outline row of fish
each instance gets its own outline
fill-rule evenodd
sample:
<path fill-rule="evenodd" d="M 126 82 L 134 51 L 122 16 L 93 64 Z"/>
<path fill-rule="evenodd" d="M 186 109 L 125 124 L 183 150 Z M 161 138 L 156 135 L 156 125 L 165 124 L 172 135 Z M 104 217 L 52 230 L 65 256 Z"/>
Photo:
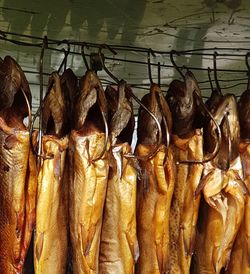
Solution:
<path fill-rule="evenodd" d="M 0 251 L 0 274 L 34 273 L 39 274 L 49 273 L 60 274 L 70 273 L 79 274 L 107 274 L 222 273 L 250 273 L 250 225 L 247 218 L 250 213 L 249 191 L 250 177 L 250 91 L 243 92 L 238 104 L 234 95 L 224 95 L 218 90 L 214 90 L 207 102 L 203 103 L 200 90 L 193 74 L 187 71 L 184 81 L 175 80 L 171 82 L 165 98 L 158 85 L 152 83 L 150 92 L 141 99 L 138 115 L 137 144 L 134 154 L 131 147 L 135 123 L 132 104 L 133 92 L 124 80 L 105 89 L 94 71 L 87 71 L 79 81 L 69 68 L 61 75 L 54 71 L 49 78 L 48 89 L 41 108 L 42 128 L 41 150 L 38 145 L 39 135 L 36 131 L 30 133 L 31 121 L 31 94 L 28 83 L 20 66 L 8 55 L 4 60 L 0 60 Z M 30 260 L 28 249 L 34 258 Z M 28 116 L 28 122 L 23 121 Z"/>

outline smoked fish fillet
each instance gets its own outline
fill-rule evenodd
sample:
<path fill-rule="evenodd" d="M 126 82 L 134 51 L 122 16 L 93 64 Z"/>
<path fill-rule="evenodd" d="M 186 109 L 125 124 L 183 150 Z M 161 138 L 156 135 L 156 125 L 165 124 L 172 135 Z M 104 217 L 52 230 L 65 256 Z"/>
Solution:
<path fill-rule="evenodd" d="M 200 182 L 203 169 L 203 164 L 195 164 L 177 163 L 176 170 L 176 178 L 170 213 L 170 269 L 169 273 L 174 274 L 181 273 L 185 274 L 190 272 L 190 267 L 196 233 L 196 225 L 199 211 L 200 195 L 195 198 L 195 192 Z M 203 139 L 202 132 L 197 129 L 192 137 L 186 138 L 181 138 L 176 135 L 173 135 L 172 148 L 174 155 L 174 159 L 177 161 L 193 160 L 202 161 L 203 157 Z"/>
<path fill-rule="evenodd" d="M 170 215 L 170 208 L 174 185 L 174 175 L 173 154 L 171 149 L 166 149 L 165 145 L 161 145 L 153 158 L 141 163 L 142 171 L 145 175 L 142 177 L 146 178 L 138 182 L 137 209 L 137 226 L 140 255 L 138 261 L 138 268 L 136 273 L 147 274 L 163 274 L 164 272 L 169 270 L 169 223 L 171 223 Z M 152 147 L 139 144 L 137 146 L 137 155 L 144 156 L 148 154 Z"/>
<path fill-rule="evenodd" d="M 202 274 L 208 273 L 219 274 L 223 267 L 227 267 L 230 257 L 231 250 L 236 236 L 243 218 L 245 203 L 245 191 L 242 185 L 242 169 L 240 157 L 237 157 L 231 164 L 230 168 L 226 171 L 216 168 L 210 163 L 205 164 L 203 182 L 204 185 L 203 194 L 208 207 L 203 207 L 201 224 L 198 230 L 195 252 L 195 263 L 196 267 L 193 273 Z"/>
<path fill-rule="evenodd" d="M 240 138 L 240 133 L 239 122 L 236 99 L 233 95 L 228 94 L 222 96 L 217 103 L 212 106 L 213 110 L 212 114 L 220 127 L 222 141 L 220 145 L 219 150 L 215 158 L 204 164 L 203 178 L 197 190 L 203 192 L 204 199 L 201 205 L 201 209 L 195 248 L 193 273 L 201 274 L 206 273 L 211 273 L 218 274 L 227 269 L 233 244 L 242 222 L 245 208 L 245 201 L 247 190 L 243 180 L 243 176 L 242 165 L 238 149 Z M 204 128 L 208 149 L 214 143 L 215 135 L 215 126 L 211 121 Z"/>
<path fill-rule="evenodd" d="M 44 135 L 42 141 L 43 155 L 49 158 L 42 161 L 38 179 L 37 209 L 36 212 L 36 226 L 34 248 L 34 257 L 35 273 L 37 274 L 54 273 L 62 274 L 66 272 L 67 251 L 67 205 L 67 176 L 64 172 L 65 166 L 65 160 L 68 144 L 68 137 L 60 138 L 60 139 L 54 136 Z"/>
<path fill-rule="evenodd" d="M 127 143 L 121 143 L 123 144 L 113 146 L 112 150 L 116 163 L 116 168 L 111 173 L 109 178 L 105 203 L 100 248 L 99 269 L 99 273 L 104 274 L 130 274 L 134 273 L 135 263 L 138 257 L 139 253 L 136 232 L 136 190 L 137 172 L 133 165 L 133 161 L 125 156 L 127 154 L 131 152 L 131 146 Z"/>
<path fill-rule="evenodd" d="M 49 87 L 51 86 L 43 102 L 42 113 L 42 127 L 44 135 L 42 137 L 42 156 L 38 178 L 37 210 L 36 213 L 36 227 L 34 243 L 34 265 L 36 274 L 43 274 L 47 273 L 62 274 L 66 272 L 68 237 L 68 176 L 66 164 L 66 158 L 68 146 L 68 138 L 65 134 L 65 130 L 68 119 L 66 113 L 66 101 L 65 97 L 66 91 L 62 93 L 61 80 L 58 72 L 53 72 L 49 79 Z"/>
<path fill-rule="evenodd" d="M 69 215 L 70 237 L 72 252 L 72 261 L 74 274 L 91 274 L 98 273 L 99 255 L 99 251 L 104 204 L 108 179 L 109 163 L 109 153 L 110 145 L 108 139 L 108 133 L 105 129 L 105 125 L 107 120 L 107 103 L 103 88 L 100 81 L 95 72 L 91 71 L 87 71 L 80 81 L 81 84 L 79 93 L 76 99 L 74 111 L 74 124 L 73 129 L 70 134 L 69 149 L 69 159 L 70 163 L 69 170 Z"/>
<path fill-rule="evenodd" d="M 124 81 L 121 81 L 116 89 L 113 87 L 108 87 L 105 92 L 108 104 L 109 115 L 110 119 L 109 124 L 109 128 L 112 146 L 110 153 L 110 160 L 109 177 L 104 209 L 100 248 L 99 263 L 99 273 L 106 274 L 133 274 L 135 269 L 135 264 L 139 255 L 138 245 L 136 233 L 136 201 L 137 173 L 136 166 L 137 160 L 133 159 L 132 150 L 130 144 L 132 140 L 134 125 L 133 107 L 130 95 L 130 89 Z"/>
<path fill-rule="evenodd" d="M 136 273 L 145 274 L 162 274 L 169 270 L 169 234 L 170 236 L 169 223 L 171 222 L 170 215 L 170 208 L 175 182 L 175 170 L 172 150 L 167 147 L 169 137 L 172 127 L 172 119 L 167 102 L 163 96 L 159 87 L 155 84 L 151 85 L 150 93 L 146 94 L 142 99 L 142 103 L 154 114 L 158 121 L 161 128 L 163 138 L 158 144 L 157 151 L 152 154 L 156 146 L 158 137 L 160 132 L 155 120 L 144 110 L 140 106 L 138 120 L 138 139 L 135 154 L 140 157 L 141 177 L 138 181 L 137 188 L 137 231 L 140 255 L 136 267 Z"/>
<path fill-rule="evenodd" d="M 233 248 L 227 273 L 231 274 L 236 273 L 249 274 L 250 272 L 250 214 L 250 199 L 248 195 L 246 198 L 245 210 L 243 220 L 239 231 L 236 238 Z M 238 109 L 240 128 L 240 136 L 241 140 L 239 146 L 239 151 L 241 159 L 243 171 L 243 175 L 245 184 L 248 189 L 248 193 L 250 190 L 250 90 L 248 89 L 244 92 L 243 92 L 238 103 Z"/>
<path fill-rule="evenodd" d="M 34 156 L 30 151 L 30 147 L 29 132 L 24 130 L 18 130 L 8 127 L 2 118 L 0 118 L 0 255 L 0 269 L 2 274 L 22 273 L 23 266 L 25 258 L 30 242 L 35 220 L 35 203 L 37 183 L 37 176 Z"/>
<path fill-rule="evenodd" d="M 0 274 L 22 274 L 26 256 L 30 243 L 35 221 L 36 192 L 37 190 L 37 172 L 35 158 L 30 148 L 30 142 L 29 129 L 24 125 L 23 121 L 30 113 L 31 95 L 28 83 L 22 70 L 15 60 L 7 55 L 0 63 L 0 75 L 1 80 L 0 89 L 0 168 Z"/>
<path fill-rule="evenodd" d="M 74 274 L 91 274 L 98 273 L 98 268 L 99 250 L 102 222 L 103 210 L 106 193 L 109 165 L 108 163 L 107 152 L 99 159 L 94 162 L 90 160 L 97 157 L 103 149 L 105 138 L 105 134 L 96 132 L 97 133 L 85 136 L 82 136 L 80 132 L 72 130 L 70 137 L 70 143 L 69 154 L 70 160 L 69 209 L 69 215 L 70 233 L 73 257 L 73 268 Z"/>
<path fill-rule="evenodd" d="M 250 221 L 249 223 L 250 217 L 250 198 L 248 195 L 246 198 L 245 210 L 243 220 L 239 231 L 236 238 L 230 258 L 230 262 L 226 273 L 235 274 L 233 273 L 250 274 Z M 241 159 L 243 166 L 244 181 L 249 191 L 250 188 L 250 142 L 242 142 L 240 145 L 240 151 Z"/>

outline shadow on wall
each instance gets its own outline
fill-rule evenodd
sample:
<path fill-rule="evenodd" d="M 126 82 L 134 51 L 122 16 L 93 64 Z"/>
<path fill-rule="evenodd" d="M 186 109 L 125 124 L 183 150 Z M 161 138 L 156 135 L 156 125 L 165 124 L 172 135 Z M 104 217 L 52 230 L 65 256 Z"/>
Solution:
<path fill-rule="evenodd" d="M 228 24 L 234 23 L 234 14 L 239 10 L 243 0 L 202 0 L 201 3 L 204 7 L 205 6 L 210 9 L 211 13 L 210 19 L 210 23 L 205 23 L 197 25 L 195 28 L 191 29 L 184 28 L 180 28 L 177 34 L 177 36 L 181 38 L 176 39 L 173 48 L 178 51 L 184 51 L 188 49 L 203 48 L 205 47 L 205 41 L 204 37 L 205 37 L 209 29 L 219 18 L 216 17 L 215 12 L 220 8 L 226 8 L 227 11 L 229 11 Z M 202 61 L 203 56 L 192 55 L 188 59 L 183 56 L 175 56 L 176 62 L 179 66 L 196 67 L 202 67 Z M 180 75 L 175 71 L 174 78 L 180 78 Z M 206 74 L 208 72 L 203 72 Z"/>
<path fill-rule="evenodd" d="M 8 30 L 13 32 L 22 33 L 30 26 L 31 31 L 31 35 L 40 36 L 46 34 L 50 37 L 56 38 L 61 31 L 66 26 L 66 19 L 69 13 L 70 18 L 67 22 L 71 27 L 74 37 L 78 37 L 82 29 L 86 27 L 90 41 L 94 41 L 105 25 L 107 30 L 106 39 L 110 41 L 114 40 L 118 34 L 121 35 L 121 43 L 131 44 L 135 41 L 139 25 L 143 17 L 146 5 L 146 0 L 64 0 L 42 0 L 44 1 L 36 0 L 31 1 L 29 0 L 4 0 L 4 4 L 2 8 L 4 20 L 9 23 Z"/>

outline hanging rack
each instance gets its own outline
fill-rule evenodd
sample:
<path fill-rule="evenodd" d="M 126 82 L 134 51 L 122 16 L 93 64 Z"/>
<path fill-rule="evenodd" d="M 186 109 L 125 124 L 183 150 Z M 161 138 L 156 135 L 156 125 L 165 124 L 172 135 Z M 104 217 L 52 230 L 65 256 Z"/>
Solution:
<path fill-rule="evenodd" d="M 114 45 L 91 43 L 68 40 L 47 39 L 47 45 L 46 50 L 48 50 L 63 53 L 65 54 L 65 49 L 57 48 L 57 46 L 63 43 L 67 43 L 68 46 L 75 46 L 91 48 L 95 48 L 99 49 L 101 47 L 109 48 L 112 52 L 123 51 L 148 53 L 150 49 L 145 48 L 141 47 L 127 46 Z M 217 51 L 220 57 L 223 58 L 226 56 L 246 57 L 246 52 L 250 52 L 250 48 L 227 48 L 225 47 L 221 48 L 213 47 L 215 48 L 194 49 L 182 51 L 172 51 L 172 56 L 173 54 L 180 55 L 196 55 L 209 56 L 214 57 L 214 51 Z M 17 45 L 24 46 L 34 47 L 38 48 L 42 48 L 43 44 L 43 38 L 39 37 L 11 32 L 0 31 L 0 40 L 4 40 Z M 141 65 L 148 65 L 147 61 L 136 60 L 124 58 L 114 57 L 105 56 L 105 59 L 115 62 L 119 62 L 136 64 Z M 159 62 L 153 63 L 150 60 L 150 66 L 154 66 L 158 68 L 158 71 L 164 68 L 178 68 L 180 71 L 183 67 L 175 66 L 164 61 L 159 64 Z M 237 69 L 221 69 L 217 68 L 217 72 L 236 73 L 247 73 L 247 70 Z M 166 54 L 169 58 L 171 51 L 159 51 L 151 49 L 152 52 L 156 55 L 160 54 L 164 60 Z M 206 71 L 206 68 L 191 66 L 185 68 L 192 71 Z M 222 88 L 225 89 L 229 89 L 241 85 L 246 84 L 242 82 L 234 85 L 230 85 Z M 82 56 L 81 52 L 75 50 L 71 50 L 69 54 L 74 55 Z M 22 41 L 13 39 L 11 38 L 13 37 L 18 37 L 22 39 L 26 39 L 26 41 Z M 139 88 L 144 89 L 142 84 L 132 84 Z M 28 38 L 33 40 L 36 42 L 27 42 Z M 43 72 L 43 75 L 49 75 L 50 73 Z M 91 54 L 85 54 L 85 57 L 89 57 Z M 201 90 L 208 90 L 209 88 L 205 87 Z M 162 87 L 167 87 L 168 86 L 162 83 Z M 241 51 L 245 51 L 244 55 Z M 227 53 L 228 50 L 232 53 Z M 228 80 L 233 82 L 233 79 Z M 160 74 L 158 72 L 158 79 Z M 12 36 L 10 39 L 9 37 L 10 35 Z"/>
<path fill-rule="evenodd" d="M 209 47 L 207 48 L 199 48 L 182 51 L 178 51 L 179 56 L 180 55 L 187 54 L 207 56 L 213 56 L 213 52 L 218 50 L 223 51 L 232 51 L 236 52 L 243 51 L 250 51 L 250 48 L 240 48 L 218 47 Z M 0 39 L 4 40 L 8 39 L 7 36 L 9 35 L 16 36 L 22 38 L 26 38 L 40 41 L 37 46 L 41 47 L 43 39 L 42 37 L 35 36 L 31 35 L 21 34 L 13 32 L 5 31 L 1 31 L 0 29 Z M 139 47 L 126 45 L 126 46 L 119 45 L 113 44 L 114 45 L 109 45 L 105 44 L 114 50 L 125 51 L 131 51 L 147 53 L 149 49 L 144 47 Z M 100 44 L 96 43 L 86 42 L 82 42 L 71 40 L 69 40 L 69 44 L 77 46 L 81 46 L 83 43 L 89 47 L 97 48 L 97 50 L 100 46 Z M 245 55 L 246 54 L 241 54 L 233 53 L 235 54 L 220 53 L 220 56 L 227 56 L 244 57 Z M 156 49 L 153 50 L 155 54 L 165 55 L 169 55 L 171 51 L 155 50 Z M 56 44 L 60 43 L 60 40 L 50 38 L 49 40 L 48 38 L 48 44 Z M 17 41 L 18 43 L 21 41 L 13 39 L 12 40 L 13 41 Z M 207 53 L 204 51 L 211 51 L 211 53 Z"/>
<path fill-rule="evenodd" d="M 225 51 L 231 51 L 235 52 L 244 51 L 250 51 L 250 49 L 246 48 L 237 48 L 239 49 L 231 48 L 218 48 L 213 48 L 195 49 L 183 51 L 162 51 L 152 50 L 155 54 L 166 55 L 170 56 L 174 54 L 179 55 L 192 55 L 209 56 L 213 57 L 215 53 L 206 53 L 206 51 L 213 51 L 215 50 L 224 52 Z M 150 49 L 130 46 L 124 46 L 103 44 L 91 43 L 67 40 L 68 45 L 81 46 L 94 48 L 99 49 L 100 47 L 105 45 L 106 48 L 110 48 L 114 52 L 117 50 L 122 51 L 139 52 L 144 53 L 148 53 Z M 33 39 L 37 39 L 38 41 L 42 41 L 42 38 L 34 36 L 21 34 L 17 34 L 12 32 L 0 32 L 0 40 L 7 41 L 17 45 L 35 47 L 42 48 L 43 43 L 39 42 L 39 43 L 24 42 L 19 40 L 11 39 L 7 38 L 8 35 L 12 35 L 25 38 Z M 60 44 L 65 43 L 65 40 L 61 40 L 49 39 L 47 37 L 48 50 L 60 52 L 64 52 L 64 49 L 59 49 L 55 47 L 51 47 L 52 45 L 56 46 Z M 118 61 L 122 62 L 138 64 L 144 65 L 148 65 L 148 63 L 144 61 L 133 60 L 121 58 L 111 58 L 107 56 L 106 60 Z M 245 57 L 245 54 L 233 53 L 223 53 L 219 52 L 220 57 Z M 217 69 L 218 72 L 246 73 L 246 70 L 232 69 Z M 161 68 L 174 68 L 182 69 L 182 67 L 166 64 L 160 64 Z M 206 68 L 197 67 L 189 66 L 185 69 L 202 71 L 206 71 Z M 70 51 L 70 54 L 77 55 L 83 55 L 79 52 L 75 51 Z M 159 66 L 159 63 L 151 63 L 151 66 Z M 85 56 L 90 56 L 89 54 L 85 54 Z"/>

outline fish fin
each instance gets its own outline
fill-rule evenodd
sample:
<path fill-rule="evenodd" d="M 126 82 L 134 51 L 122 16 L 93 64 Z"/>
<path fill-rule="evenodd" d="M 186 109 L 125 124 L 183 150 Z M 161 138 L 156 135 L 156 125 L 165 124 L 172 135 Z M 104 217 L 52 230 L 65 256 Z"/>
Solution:
<path fill-rule="evenodd" d="M 44 240 L 44 233 L 41 233 L 41 234 L 37 236 L 37 239 L 35 245 L 35 255 L 37 260 L 39 261 L 43 250 Z"/>
<path fill-rule="evenodd" d="M 248 265 L 250 268 L 250 239 L 248 236 L 246 240 L 247 244 L 247 259 Z"/>
<path fill-rule="evenodd" d="M 9 150 L 13 148 L 17 142 L 18 140 L 15 134 L 10 134 L 12 135 L 7 136 L 5 140 L 4 147 L 5 149 Z"/>
<path fill-rule="evenodd" d="M 21 238 L 22 236 L 24 221 L 24 213 L 22 212 L 16 212 L 16 234 L 17 238 Z"/>
<path fill-rule="evenodd" d="M 194 251 L 195 242 L 196 236 L 196 229 L 194 226 L 192 229 L 192 232 L 190 244 L 188 250 L 188 255 L 191 256 L 192 256 L 192 255 Z"/>
<path fill-rule="evenodd" d="M 154 169 L 156 176 L 158 189 L 161 194 L 166 194 L 168 190 L 168 186 L 165 173 L 164 164 L 166 154 L 165 153 L 160 151 L 161 152 L 158 152 L 154 159 L 155 166 Z"/>
<path fill-rule="evenodd" d="M 207 176 L 209 176 L 209 174 L 208 174 L 205 176 L 204 177 L 202 173 L 201 179 L 194 193 L 195 198 L 197 198 L 205 186 L 207 181 Z"/>
<path fill-rule="evenodd" d="M 26 256 L 30 243 L 36 219 L 36 205 L 37 183 L 37 176 L 36 161 L 34 156 L 31 150 L 30 149 L 29 158 L 29 163 L 27 171 L 27 179 L 25 193 L 26 199 L 25 204 L 26 202 L 25 209 L 25 223 L 24 236 L 22 240 L 22 245 L 21 258 L 24 260 Z"/>
<path fill-rule="evenodd" d="M 139 256 L 139 249 L 138 242 L 135 236 L 130 234 L 131 233 L 127 232 L 125 233 L 129 248 L 131 253 L 134 260 L 135 263 L 138 260 Z"/>
<path fill-rule="evenodd" d="M 88 256 L 89 252 L 90 251 L 94 236 L 95 236 L 96 230 L 96 226 L 94 225 L 95 226 L 91 226 L 87 233 L 86 242 L 84 246 L 83 244 L 84 250 L 84 256 Z"/>

